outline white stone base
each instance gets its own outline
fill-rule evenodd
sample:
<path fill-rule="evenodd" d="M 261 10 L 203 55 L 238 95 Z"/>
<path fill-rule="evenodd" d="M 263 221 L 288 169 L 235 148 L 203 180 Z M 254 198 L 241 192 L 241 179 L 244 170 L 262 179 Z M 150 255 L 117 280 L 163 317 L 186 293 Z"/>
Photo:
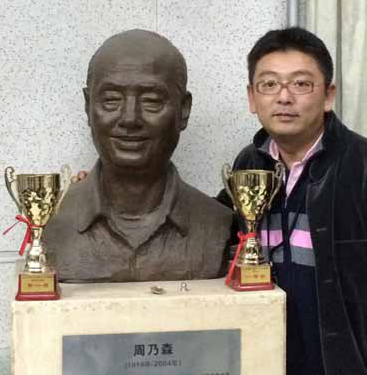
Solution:
<path fill-rule="evenodd" d="M 224 329 L 241 329 L 241 375 L 285 375 L 285 293 L 277 287 L 274 291 L 254 292 L 236 292 L 224 286 L 224 279 L 192 281 L 187 282 L 189 291 L 180 291 L 180 282 L 155 282 L 111 284 L 61 284 L 62 299 L 58 301 L 12 302 L 12 339 L 13 343 L 12 358 L 12 375 L 62 375 L 62 335 L 71 335 L 187 331 Z M 166 293 L 162 295 L 151 294 L 150 288 L 154 285 L 165 288 Z"/>

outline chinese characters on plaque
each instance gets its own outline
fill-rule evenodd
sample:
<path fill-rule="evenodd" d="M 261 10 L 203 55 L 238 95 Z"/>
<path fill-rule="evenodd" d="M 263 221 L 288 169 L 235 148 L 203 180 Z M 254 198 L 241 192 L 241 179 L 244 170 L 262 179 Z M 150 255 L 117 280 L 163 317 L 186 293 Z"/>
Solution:
<path fill-rule="evenodd" d="M 114 375 L 126 374 L 131 375 L 240 375 L 240 357 L 241 347 L 240 330 L 235 329 L 231 330 L 217 330 L 195 331 L 141 333 L 97 335 L 63 336 L 63 375 L 95 375 L 103 373 Z"/>

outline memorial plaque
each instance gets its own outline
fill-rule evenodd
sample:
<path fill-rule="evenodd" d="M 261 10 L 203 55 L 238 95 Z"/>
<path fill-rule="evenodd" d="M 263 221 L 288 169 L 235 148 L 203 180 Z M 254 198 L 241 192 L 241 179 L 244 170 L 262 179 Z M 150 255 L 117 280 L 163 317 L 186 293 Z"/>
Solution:
<path fill-rule="evenodd" d="M 240 375 L 240 366 L 241 360 L 240 356 L 241 342 L 239 329 L 232 330 L 214 330 L 171 332 L 118 334 L 63 336 L 63 375 L 121 375 L 125 374 L 130 375 Z"/>

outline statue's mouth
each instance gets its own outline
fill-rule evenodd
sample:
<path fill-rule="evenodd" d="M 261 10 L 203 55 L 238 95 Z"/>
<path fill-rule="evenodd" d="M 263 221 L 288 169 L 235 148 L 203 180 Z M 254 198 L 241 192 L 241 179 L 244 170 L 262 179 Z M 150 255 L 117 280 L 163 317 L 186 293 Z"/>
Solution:
<path fill-rule="evenodd" d="M 117 147 L 121 149 L 132 150 L 136 150 L 141 148 L 148 140 L 149 139 L 145 137 L 135 136 L 122 136 L 120 137 L 111 137 L 112 141 L 116 144 Z"/>

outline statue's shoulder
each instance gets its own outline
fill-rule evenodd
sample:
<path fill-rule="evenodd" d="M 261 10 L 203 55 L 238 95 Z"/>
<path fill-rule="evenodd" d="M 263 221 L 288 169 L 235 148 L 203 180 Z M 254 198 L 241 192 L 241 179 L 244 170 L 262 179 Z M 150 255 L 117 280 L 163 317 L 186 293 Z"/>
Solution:
<path fill-rule="evenodd" d="M 83 187 L 85 181 L 82 181 L 77 183 L 71 184 L 70 187 L 61 203 L 58 213 L 55 215 L 55 219 L 63 220 L 76 217 L 78 212 L 80 202 L 83 201 L 85 190 Z"/>
<path fill-rule="evenodd" d="M 192 213 L 191 217 L 205 218 L 205 222 L 220 222 L 224 225 L 230 225 L 232 221 L 233 217 L 233 211 L 227 207 L 217 201 L 215 198 L 211 197 L 192 186 L 182 181 L 181 188 L 181 198 L 186 206 Z"/>
<path fill-rule="evenodd" d="M 189 225 L 188 226 L 189 233 L 188 248 L 201 259 L 200 263 L 203 259 L 207 259 L 207 264 L 204 268 L 207 270 L 202 273 L 200 277 L 205 278 L 221 277 L 224 273 L 222 267 L 224 258 L 226 257 L 227 246 L 230 238 L 234 215 L 233 211 L 220 203 L 214 198 L 183 182 L 181 190 L 182 201 L 180 204 L 184 211 L 183 215 L 187 215 Z"/>
<path fill-rule="evenodd" d="M 45 229 L 45 238 L 54 237 L 58 237 L 66 235 L 70 235 L 72 231 L 77 231 L 78 227 L 79 207 L 84 198 L 85 199 L 83 186 L 84 182 L 83 181 L 71 185 L 60 205 L 58 212 L 54 214 L 50 221 L 47 225 Z"/>
<path fill-rule="evenodd" d="M 79 262 L 83 250 L 88 249 L 89 244 L 88 239 L 84 234 L 80 232 L 80 207 L 85 203 L 86 199 L 85 194 L 84 181 L 82 181 L 71 185 L 63 200 L 57 213 L 54 215 L 46 226 L 43 237 L 44 243 L 47 250 L 48 264 L 58 270 L 60 276 L 66 278 L 72 278 L 75 276 L 67 276 L 71 271 L 70 265 Z"/>

